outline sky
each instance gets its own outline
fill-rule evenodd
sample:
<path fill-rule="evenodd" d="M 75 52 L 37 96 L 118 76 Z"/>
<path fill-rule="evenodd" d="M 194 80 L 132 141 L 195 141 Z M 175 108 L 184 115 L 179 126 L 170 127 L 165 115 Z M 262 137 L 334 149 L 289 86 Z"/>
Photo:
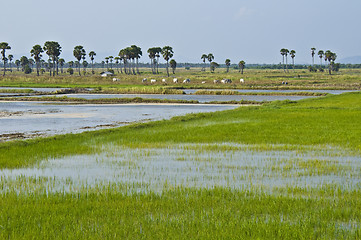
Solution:
<path fill-rule="evenodd" d="M 7 52 L 14 55 L 16 60 L 23 55 L 30 56 L 31 47 L 37 44 L 43 45 L 47 41 L 57 41 L 62 47 L 62 56 L 66 61 L 75 60 L 71 53 L 76 45 L 83 45 L 87 53 L 94 50 L 97 54 L 95 61 L 100 62 L 107 56 L 117 56 L 120 49 L 134 44 L 140 46 L 143 52 L 142 62 L 148 62 L 147 49 L 153 47 L 171 46 L 174 51 L 174 59 L 178 62 L 201 62 L 201 55 L 211 53 L 215 56 L 214 62 L 223 63 L 228 57 L 233 64 L 243 60 L 247 63 L 271 64 L 281 62 L 280 48 L 284 48 L 296 50 L 295 63 L 308 64 L 312 62 L 310 49 L 314 47 L 318 50 L 330 50 L 336 53 L 339 59 L 355 56 L 361 56 L 361 37 L 359 13 L 361 9 L 361 0 L 355 0 L 228 0 L 224 1 L 214 0 L 180 0 L 176 1 L 158 0 L 64 0 L 60 1 L 48 0 L 18 0 L 6 2 L 0 15 L 0 42 L 8 42 L 12 49 Z"/>

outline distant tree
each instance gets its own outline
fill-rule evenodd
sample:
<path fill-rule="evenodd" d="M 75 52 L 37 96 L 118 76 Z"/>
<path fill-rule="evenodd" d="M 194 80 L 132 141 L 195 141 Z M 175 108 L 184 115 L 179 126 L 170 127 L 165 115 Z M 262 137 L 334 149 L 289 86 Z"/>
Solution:
<path fill-rule="evenodd" d="M 208 55 L 207 54 L 203 54 L 201 57 L 202 61 L 203 59 L 203 64 L 202 71 L 205 71 L 205 66 L 206 66 L 205 62 L 208 58 Z"/>
<path fill-rule="evenodd" d="M 312 64 L 313 66 L 314 64 L 314 57 L 316 49 L 317 48 L 312 47 L 314 48 L 311 48 Z"/>
<path fill-rule="evenodd" d="M 226 67 L 226 72 L 228 73 L 229 72 L 229 68 L 231 64 L 231 60 L 230 59 L 226 59 L 225 61 Z"/>
<path fill-rule="evenodd" d="M 120 61 L 121 60 L 119 56 L 118 56 L 114 58 L 117 70 L 118 74 L 119 73 L 119 69 Z"/>
<path fill-rule="evenodd" d="M 40 45 L 34 45 L 30 52 L 32 57 L 35 59 L 36 64 L 37 76 L 39 76 L 40 66 L 41 57 L 42 57 L 41 53 L 44 52 L 44 51 Z"/>
<path fill-rule="evenodd" d="M 20 60 L 16 59 L 18 60 L 15 60 L 15 64 L 17 68 L 17 71 L 19 71 L 20 64 Z"/>
<path fill-rule="evenodd" d="M 29 64 L 29 60 L 26 56 L 22 56 L 20 59 L 20 64 L 22 67 L 22 71 L 26 70 L 25 69 L 25 66 L 28 66 Z"/>
<path fill-rule="evenodd" d="M 14 56 L 10 54 L 9 56 L 8 54 L 9 66 L 11 73 L 12 71 L 12 67 L 11 64 L 12 66 L 12 61 L 14 57 L 12 57 Z"/>
<path fill-rule="evenodd" d="M 157 58 L 156 63 L 157 70 L 157 74 L 159 74 L 158 68 L 159 70 L 160 54 L 162 53 L 163 49 L 159 47 L 156 47 L 155 50 L 155 57 Z"/>
<path fill-rule="evenodd" d="M 112 69 L 113 58 L 115 58 L 113 56 L 109 56 L 108 58 L 110 62 L 110 69 Z"/>
<path fill-rule="evenodd" d="M 118 54 L 118 55 L 123 62 L 124 69 L 124 73 L 127 74 L 127 58 L 128 50 L 124 48 L 125 49 L 121 49 Z"/>
<path fill-rule="evenodd" d="M 1 41 L 0 46 L 2 57 L 4 68 L 3 76 L 5 76 L 6 68 L 6 63 L 8 59 L 6 57 L 6 50 L 10 50 L 11 48 L 7 42 L 2 42 Z"/>
<path fill-rule="evenodd" d="M 296 52 L 295 50 L 291 50 L 290 53 L 291 58 L 292 58 L 293 69 L 295 72 L 295 67 L 294 60 Z"/>
<path fill-rule="evenodd" d="M 102 61 L 101 62 L 102 69 L 104 69 L 105 63 L 106 62 Z"/>
<path fill-rule="evenodd" d="M 238 63 L 239 69 L 241 72 L 242 75 L 245 67 L 245 63 L 246 64 L 244 60 L 242 60 Z"/>
<path fill-rule="evenodd" d="M 75 46 L 73 51 L 73 55 L 77 60 L 79 63 L 77 66 L 78 66 L 78 70 L 79 76 L 81 75 L 80 71 L 80 61 L 83 57 L 84 56 L 86 55 L 85 48 L 84 50 L 83 46 L 79 45 L 77 46 Z"/>
<path fill-rule="evenodd" d="M 107 69 L 109 69 L 109 57 L 105 57 L 105 62 L 107 66 Z"/>
<path fill-rule="evenodd" d="M 172 68 L 173 75 L 174 73 L 175 75 L 176 65 L 177 67 L 177 62 L 173 59 L 171 59 L 169 63 L 171 68 Z"/>
<path fill-rule="evenodd" d="M 88 62 L 85 60 L 84 59 L 82 63 L 83 67 L 83 75 L 87 74 L 86 73 L 86 69 L 88 65 Z"/>
<path fill-rule="evenodd" d="M 324 55 L 325 57 L 325 61 L 329 61 L 329 74 L 331 75 L 333 70 L 335 70 L 334 67 L 335 67 L 334 64 L 335 66 L 335 61 L 337 57 L 336 53 L 334 53 L 329 50 L 327 50 Z"/>
<path fill-rule="evenodd" d="M 136 60 L 136 68 L 137 74 L 140 74 L 139 69 L 139 60 L 142 55 L 142 51 L 141 48 L 135 45 L 132 45 L 131 47 L 133 55 L 133 56 Z"/>
<path fill-rule="evenodd" d="M 318 55 L 320 59 L 320 65 L 322 69 L 322 60 L 324 55 L 324 51 L 323 50 L 319 50 L 318 53 Z"/>
<path fill-rule="evenodd" d="M 214 59 L 214 55 L 211 53 L 210 52 L 207 56 L 208 61 L 211 63 Z M 212 73 L 212 69 L 210 65 L 210 70 Z"/>
<path fill-rule="evenodd" d="M 284 48 L 283 47 L 280 51 L 281 54 L 283 58 L 283 66 L 284 72 L 286 72 L 285 67 L 285 58 L 286 60 L 286 68 L 288 72 L 287 62 L 287 58 L 289 51 L 288 49 Z"/>
<path fill-rule="evenodd" d="M 58 60 L 61 70 L 62 75 L 63 73 L 63 69 L 65 62 L 66 61 L 62 58 L 58 58 L 60 59 Z"/>
<path fill-rule="evenodd" d="M 151 65 L 152 73 L 155 74 L 156 64 L 155 66 L 155 61 L 156 55 L 155 48 L 150 48 L 146 51 L 148 52 L 149 59 L 150 57 Z"/>
<path fill-rule="evenodd" d="M 169 71 L 168 67 L 170 58 L 174 57 L 173 56 L 173 52 L 174 54 L 172 47 L 168 46 L 164 46 L 166 47 L 163 47 L 161 52 L 163 57 L 166 61 L 167 63 L 166 67 L 168 78 L 169 76 Z"/>
<path fill-rule="evenodd" d="M 96 56 L 96 53 L 94 51 L 90 51 L 89 54 L 90 60 L 91 60 L 92 74 L 94 74 L 94 56 Z"/>
<path fill-rule="evenodd" d="M 61 53 L 61 47 L 59 43 L 54 41 L 48 41 L 44 43 L 44 45 L 43 49 L 49 57 L 49 61 L 51 59 L 50 65 L 50 69 L 53 68 L 53 76 L 55 76 L 55 66 L 56 68 L 58 58 Z M 50 74 L 51 76 L 51 72 L 50 70 Z"/>
<path fill-rule="evenodd" d="M 68 64 L 69 68 L 73 68 L 74 64 L 74 62 L 73 61 L 69 61 Z"/>
<path fill-rule="evenodd" d="M 31 69 L 32 70 L 34 69 L 32 69 L 34 65 L 35 63 L 34 59 L 30 58 L 29 59 L 29 66 Z"/>
<path fill-rule="evenodd" d="M 74 71 L 72 67 L 71 69 L 70 66 L 67 70 L 67 72 L 71 75 L 73 75 Z"/>
<path fill-rule="evenodd" d="M 219 67 L 219 64 L 215 62 L 211 62 L 210 64 L 210 68 L 211 72 L 214 72 L 217 67 Z"/>

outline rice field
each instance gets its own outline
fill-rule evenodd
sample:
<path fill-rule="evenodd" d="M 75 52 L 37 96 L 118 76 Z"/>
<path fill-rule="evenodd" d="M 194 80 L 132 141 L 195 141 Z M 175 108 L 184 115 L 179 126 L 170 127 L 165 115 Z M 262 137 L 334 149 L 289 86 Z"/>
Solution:
<path fill-rule="evenodd" d="M 194 114 L 174 118 L 170 120 L 131 125 L 115 129 L 0 144 L 1 183 L 0 188 L 0 238 L 7 239 L 77 239 L 361 239 L 361 201 L 360 195 L 361 163 L 361 109 L 360 92 L 294 102 L 290 101 L 276 102 L 255 107 L 245 107 L 221 112 Z"/>

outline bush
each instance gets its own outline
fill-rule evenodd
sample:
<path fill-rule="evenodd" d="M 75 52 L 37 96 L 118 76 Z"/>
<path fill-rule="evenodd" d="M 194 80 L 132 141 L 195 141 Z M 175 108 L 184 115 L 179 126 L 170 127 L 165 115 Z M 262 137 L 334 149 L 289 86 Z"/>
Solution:
<path fill-rule="evenodd" d="M 24 69 L 24 73 L 26 74 L 30 74 L 32 71 L 32 69 L 28 66 L 30 65 L 25 65 Z"/>
<path fill-rule="evenodd" d="M 67 71 L 70 75 L 73 75 L 74 71 L 73 68 L 68 68 Z"/>

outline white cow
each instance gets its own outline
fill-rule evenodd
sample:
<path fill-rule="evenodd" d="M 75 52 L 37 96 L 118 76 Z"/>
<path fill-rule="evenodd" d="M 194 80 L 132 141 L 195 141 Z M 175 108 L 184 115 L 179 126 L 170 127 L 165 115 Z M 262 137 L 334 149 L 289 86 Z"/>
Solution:
<path fill-rule="evenodd" d="M 178 79 L 176 78 L 174 78 L 173 81 L 173 83 L 178 83 Z"/>
<path fill-rule="evenodd" d="M 207 82 L 205 81 L 200 82 L 203 84 L 204 84 Z"/>
<path fill-rule="evenodd" d="M 166 79 L 162 79 L 162 82 L 165 83 L 166 83 Z"/>
<path fill-rule="evenodd" d="M 158 81 L 155 79 L 151 79 L 151 83 L 156 83 Z"/>
<path fill-rule="evenodd" d="M 147 78 L 142 79 L 142 82 L 145 83 L 147 82 Z"/>
<path fill-rule="evenodd" d="M 183 79 L 183 83 L 190 83 L 190 79 L 188 78 L 184 80 Z"/>
<path fill-rule="evenodd" d="M 217 80 L 213 80 L 214 85 L 215 84 L 217 84 L 221 81 Z"/>
<path fill-rule="evenodd" d="M 244 83 L 245 82 L 244 79 L 240 79 L 240 83 Z"/>
<path fill-rule="evenodd" d="M 118 78 L 113 78 L 113 82 L 116 82 L 121 80 Z"/>

